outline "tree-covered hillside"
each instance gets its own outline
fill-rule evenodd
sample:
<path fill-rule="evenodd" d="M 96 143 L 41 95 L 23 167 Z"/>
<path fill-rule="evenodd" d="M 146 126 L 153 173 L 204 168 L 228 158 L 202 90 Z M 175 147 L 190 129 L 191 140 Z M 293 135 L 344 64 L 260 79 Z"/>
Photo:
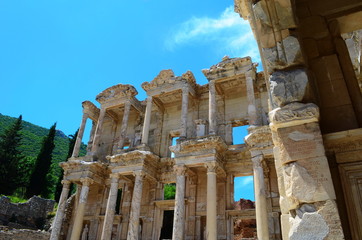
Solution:
<path fill-rule="evenodd" d="M 48 134 L 49 129 L 38 126 L 23 120 L 23 127 L 21 131 L 22 137 L 22 142 L 20 150 L 27 157 L 35 158 L 39 152 L 42 142 L 43 138 Z M 66 160 L 66 158 L 68 151 L 69 141 L 67 136 L 61 131 L 57 129 L 55 139 L 55 148 L 53 152 L 53 163 L 57 164 L 58 163 Z M 1 134 L 15 122 L 17 118 L 7 116 L 0 114 L 0 134 Z M 86 145 L 82 144 L 80 155 L 85 155 L 86 150 Z"/>

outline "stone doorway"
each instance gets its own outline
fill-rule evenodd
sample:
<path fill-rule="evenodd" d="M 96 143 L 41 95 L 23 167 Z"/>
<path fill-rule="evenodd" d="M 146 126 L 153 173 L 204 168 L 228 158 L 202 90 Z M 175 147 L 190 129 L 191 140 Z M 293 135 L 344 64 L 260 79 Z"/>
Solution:
<path fill-rule="evenodd" d="M 164 210 L 163 213 L 163 220 L 160 237 L 160 240 L 163 240 L 172 239 L 173 228 L 174 210 Z"/>

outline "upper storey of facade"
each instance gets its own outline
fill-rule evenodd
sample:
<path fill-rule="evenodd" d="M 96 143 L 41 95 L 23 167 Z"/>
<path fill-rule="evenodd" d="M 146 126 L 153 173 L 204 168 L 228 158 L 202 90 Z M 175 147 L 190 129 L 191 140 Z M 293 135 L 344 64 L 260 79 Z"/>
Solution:
<path fill-rule="evenodd" d="M 239 58 L 232 58 L 224 57 L 221 62 L 202 71 L 208 80 L 209 84 L 201 85 L 197 84 L 193 73 L 188 71 L 180 76 L 175 76 L 172 70 L 162 70 L 152 81 L 143 83 L 142 88 L 147 92 L 147 98 L 141 102 L 136 98 L 137 90 L 131 85 L 118 84 L 107 89 L 97 95 L 96 99 L 100 104 L 100 109 L 88 101 L 83 102 L 83 117 L 79 137 L 82 138 L 85 123 L 88 118 L 92 119 L 93 124 L 88 144 L 87 155 L 89 159 L 107 162 L 106 156 L 110 156 L 137 149 L 150 151 L 162 158 L 171 156 L 170 146 L 175 144 L 175 138 L 179 138 L 178 143 L 185 140 L 196 139 L 212 135 L 219 137 L 227 145 L 233 145 L 233 127 L 244 125 L 252 125 L 259 126 L 269 124 L 266 115 L 268 111 L 268 96 L 263 74 L 256 71 L 256 64 L 252 62 L 251 57 Z M 75 151 L 72 157 L 77 157 L 79 151 Z"/>

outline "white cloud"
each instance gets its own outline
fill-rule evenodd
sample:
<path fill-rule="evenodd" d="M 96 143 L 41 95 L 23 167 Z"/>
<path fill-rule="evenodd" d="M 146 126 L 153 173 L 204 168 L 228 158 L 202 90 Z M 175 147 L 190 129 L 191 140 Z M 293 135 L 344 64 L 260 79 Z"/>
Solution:
<path fill-rule="evenodd" d="M 254 61 L 260 61 L 258 48 L 248 22 L 242 19 L 238 14 L 233 11 L 233 7 L 231 6 L 223 11 L 220 16 L 216 18 L 202 17 L 193 17 L 180 24 L 171 32 L 165 42 L 166 49 L 172 51 L 178 47 L 192 43 L 202 44 L 206 44 L 208 43 L 213 45 L 218 54 L 223 55 L 229 55 L 233 57 L 237 56 L 238 57 L 251 56 Z"/>

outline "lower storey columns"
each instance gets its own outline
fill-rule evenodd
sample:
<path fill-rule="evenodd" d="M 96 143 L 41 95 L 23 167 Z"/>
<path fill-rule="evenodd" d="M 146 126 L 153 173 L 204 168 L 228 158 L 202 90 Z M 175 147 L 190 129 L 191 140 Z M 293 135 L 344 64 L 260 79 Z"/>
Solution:
<path fill-rule="evenodd" d="M 217 175 L 216 171 L 217 165 L 213 162 L 209 162 L 211 163 L 206 163 L 207 171 L 207 209 L 206 230 L 206 239 L 209 240 L 217 240 Z"/>
<path fill-rule="evenodd" d="M 267 206 L 265 186 L 264 180 L 264 176 L 262 164 L 263 156 L 260 155 L 252 157 L 253 165 L 254 179 L 255 201 L 257 229 L 257 235 L 258 239 L 267 240 L 269 239 L 268 220 Z"/>
<path fill-rule="evenodd" d="M 176 180 L 176 191 L 175 202 L 174 219 L 173 228 L 172 239 L 175 240 L 183 240 L 184 238 L 185 212 L 185 202 L 184 198 L 185 194 L 185 175 L 187 168 L 183 165 L 175 165 L 173 170 L 177 173 Z"/>
<path fill-rule="evenodd" d="M 134 172 L 135 178 L 134 188 L 132 200 L 131 210 L 128 229 L 127 240 L 138 240 L 139 238 L 139 221 L 141 204 L 143 181 L 145 175 L 143 171 L 139 170 Z"/>
<path fill-rule="evenodd" d="M 76 210 L 76 214 L 73 226 L 73 230 L 71 236 L 71 240 L 79 240 L 81 233 L 83 225 L 83 221 L 85 206 L 87 201 L 89 190 L 89 186 L 94 182 L 92 179 L 88 178 L 83 178 L 85 179 L 81 179 L 82 186 L 79 201 L 78 206 Z"/>
<path fill-rule="evenodd" d="M 59 201 L 58 209 L 53 223 L 52 230 L 50 238 L 50 240 L 58 240 L 59 238 L 61 228 L 64 215 L 64 214 L 66 203 L 67 198 L 69 194 L 70 185 L 70 181 L 64 180 L 62 181 L 63 187 Z"/>
<path fill-rule="evenodd" d="M 112 174 L 111 177 L 111 183 L 109 195 L 107 203 L 106 214 L 105 212 L 105 217 L 102 234 L 101 239 L 104 240 L 110 240 L 111 238 L 113 223 L 114 219 L 115 209 L 117 198 L 118 188 L 119 178 L 118 174 Z"/>

